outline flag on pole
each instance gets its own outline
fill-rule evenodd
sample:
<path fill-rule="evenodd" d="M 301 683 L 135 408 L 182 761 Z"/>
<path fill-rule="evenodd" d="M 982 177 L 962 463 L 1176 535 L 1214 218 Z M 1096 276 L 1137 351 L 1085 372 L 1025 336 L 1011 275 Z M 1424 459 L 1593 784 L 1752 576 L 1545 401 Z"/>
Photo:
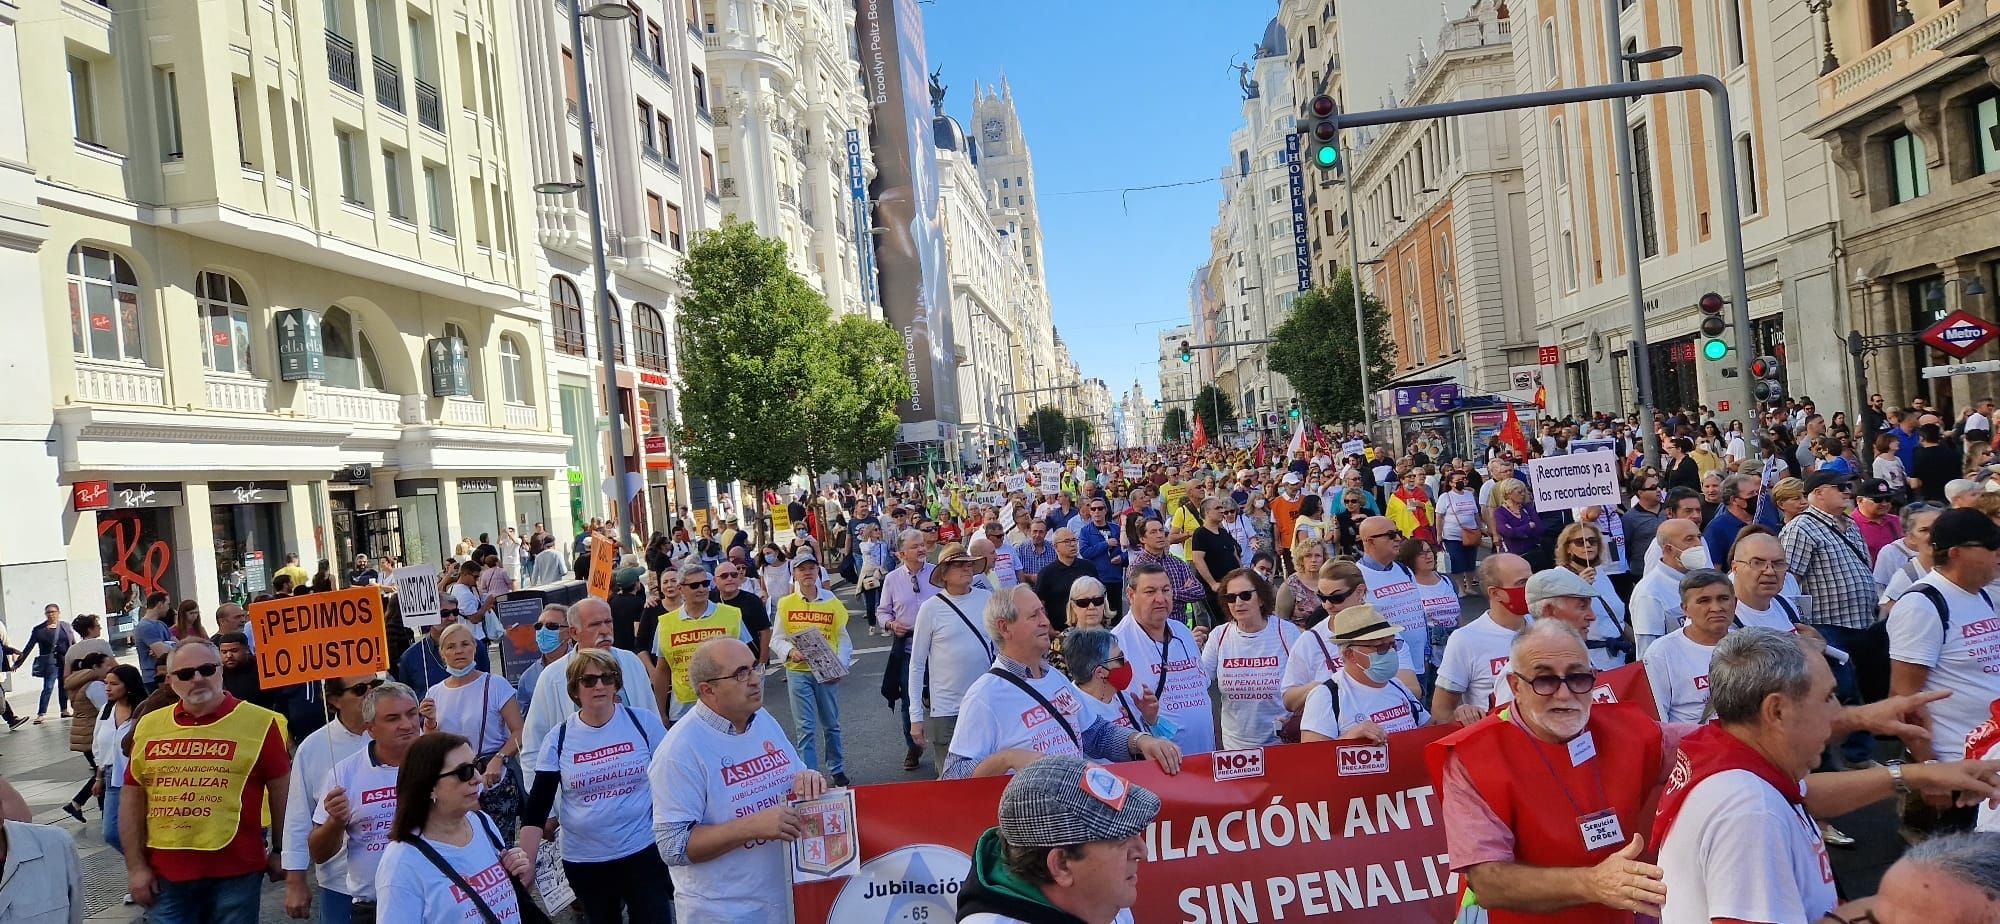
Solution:
<path fill-rule="evenodd" d="M 1529 454 L 1528 444 L 1524 434 L 1514 404 L 1508 403 L 1506 414 L 1500 433 L 1500 439 L 1503 444 L 1513 448 L 1518 458 L 1527 458 Z"/>
<path fill-rule="evenodd" d="M 1291 440 L 1287 448 L 1287 457 L 1284 461 L 1288 463 L 1292 458 L 1296 458 L 1305 453 L 1307 444 L 1307 427 L 1303 422 L 1295 427 Z"/>
<path fill-rule="evenodd" d="M 1207 437 L 1203 420 L 1197 414 L 1196 416 L 1191 446 L 1191 448 L 1198 450 L 1204 447 L 1207 442 Z"/>

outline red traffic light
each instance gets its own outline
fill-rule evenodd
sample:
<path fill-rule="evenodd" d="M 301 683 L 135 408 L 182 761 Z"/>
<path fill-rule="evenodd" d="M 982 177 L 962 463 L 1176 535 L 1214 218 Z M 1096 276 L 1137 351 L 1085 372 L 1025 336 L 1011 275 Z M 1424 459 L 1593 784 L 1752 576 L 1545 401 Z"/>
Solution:
<path fill-rule="evenodd" d="M 1322 94 L 1313 98 L 1308 105 L 1308 111 L 1313 117 L 1322 119 L 1331 117 L 1337 110 L 1337 105 L 1331 96 Z"/>
<path fill-rule="evenodd" d="M 1701 296 L 1698 302 L 1698 306 L 1701 312 L 1706 315 L 1720 315 L 1725 306 L 1725 301 L 1719 293 L 1710 292 Z"/>
<path fill-rule="evenodd" d="M 1751 374 L 1758 378 L 1768 379 L 1775 378 L 1780 374 L 1781 368 L 1779 360 L 1772 356 L 1767 355 L 1758 357 L 1751 362 Z"/>

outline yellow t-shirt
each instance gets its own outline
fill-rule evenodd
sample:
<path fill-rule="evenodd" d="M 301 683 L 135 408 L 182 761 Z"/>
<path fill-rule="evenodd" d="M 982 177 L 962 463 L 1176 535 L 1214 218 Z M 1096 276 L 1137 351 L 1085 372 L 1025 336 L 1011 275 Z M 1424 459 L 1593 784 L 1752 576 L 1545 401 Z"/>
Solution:
<path fill-rule="evenodd" d="M 654 647 L 655 653 L 666 661 L 672 678 L 675 700 L 683 705 L 696 702 L 694 682 L 687 672 L 694 650 L 702 643 L 715 637 L 744 638 L 742 611 L 734 606 L 716 603 L 707 617 L 688 619 L 684 606 L 676 609 L 661 618 Z"/>
<path fill-rule="evenodd" d="M 807 602 L 796 590 L 780 599 L 773 627 L 780 636 L 789 637 L 809 629 L 815 629 L 825 639 L 836 654 L 840 654 L 844 643 L 848 613 L 846 606 L 828 592 L 822 590 L 825 599 Z M 787 659 L 786 668 L 793 672 L 810 673 L 810 666 Z"/>

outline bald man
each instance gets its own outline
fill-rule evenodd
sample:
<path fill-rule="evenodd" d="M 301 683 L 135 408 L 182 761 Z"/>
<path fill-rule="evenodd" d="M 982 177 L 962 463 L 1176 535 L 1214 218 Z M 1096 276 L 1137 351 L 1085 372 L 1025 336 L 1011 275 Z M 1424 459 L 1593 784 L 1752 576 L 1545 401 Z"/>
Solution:
<path fill-rule="evenodd" d="M 1428 631 L 1420 591 L 1409 568 L 1395 560 L 1405 538 L 1396 523 L 1384 515 L 1364 518 L 1358 529 L 1361 556 L 1358 561 L 1367 587 L 1369 602 L 1387 621 L 1398 628 L 1406 649 L 1407 665 L 1420 675 L 1433 661 L 1428 648 Z"/>
<path fill-rule="evenodd" d="M 1655 535 L 1655 547 L 1661 551 L 1661 560 L 1650 567 L 1634 588 L 1630 604 L 1630 610 L 1637 655 L 1641 659 L 1652 642 L 1678 629 L 1682 620 L 1679 584 L 1689 569 L 1682 566 L 1693 560 L 1706 566 L 1706 551 L 1697 522 L 1673 517 L 1662 524 Z M 1700 551 L 1684 558 L 1684 552 Z"/>

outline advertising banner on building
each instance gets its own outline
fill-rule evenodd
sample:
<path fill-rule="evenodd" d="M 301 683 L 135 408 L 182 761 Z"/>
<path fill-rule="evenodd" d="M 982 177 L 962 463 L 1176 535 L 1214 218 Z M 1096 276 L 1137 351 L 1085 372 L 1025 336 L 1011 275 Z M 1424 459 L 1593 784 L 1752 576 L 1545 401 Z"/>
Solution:
<path fill-rule="evenodd" d="M 1454 383 L 1444 383 L 1422 386 L 1394 388 L 1395 415 L 1399 417 L 1427 414 L 1447 413 L 1456 410 L 1460 404 L 1460 387 Z"/>
<path fill-rule="evenodd" d="M 1190 757 L 1171 778 L 1147 761 L 1111 765 L 1114 773 L 1159 795 L 1163 808 L 1144 835 L 1146 859 L 1141 866 L 1133 920 L 1147 922 L 1277 921 L 1335 916 L 1344 923 L 1423 924 L 1451 920 L 1461 883 L 1448 864 L 1438 791 L 1423 761 L 1424 747 L 1458 728 L 1441 725 L 1389 736 L 1387 745 L 1340 741 L 1275 746 Z M 850 876 L 794 883 L 794 919 L 802 924 L 880 924 L 887 921 L 952 921 L 975 841 L 995 820 L 1006 777 L 866 786 L 854 789 L 854 823 L 835 825 L 855 842 L 821 843 L 818 849 L 828 858 L 858 855 L 861 861 Z M 1642 666 L 1602 674 L 1596 700 L 1651 702 Z"/>
<path fill-rule="evenodd" d="M 904 340 L 906 376 L 911 386 L 911 397 L 899 405 L 902 443 L 948 441 L 958 418 L 943 231 L 939 211 L 939 183 L 926 69 L 923 26 L 917 0 L 855 0 L 862 71 L 874 125 L 874 160 L 878 171 L 874 182 L 876 267 L 884 316 Z"/>
<path fill-rule="evenodd" d="M 282 381 L 323 380 L 325 376 L 320 314 L 310 309 L 290 309 L 278 313 L 275 320 L 280 377 Z"/>
<path fill-rule="evenodd" d="M 435 397 L 462 397 L 471 395 L 468 351 L 464 341 L 455 337 L 430 339 L 426 345 L 427 368 L 430 394 Z"/>

